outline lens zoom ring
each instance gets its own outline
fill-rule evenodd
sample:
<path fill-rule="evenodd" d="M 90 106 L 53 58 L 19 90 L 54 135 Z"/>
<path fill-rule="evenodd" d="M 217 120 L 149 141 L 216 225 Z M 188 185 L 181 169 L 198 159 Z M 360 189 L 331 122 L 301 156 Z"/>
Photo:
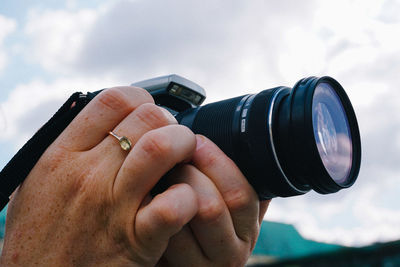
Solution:
<path fill-rule="evenodd" d="M 230 158 L 234 160 L 233 125 L 233 119 L 236 108 L 243 96 L 234 98 L 206 105 L 200 108 L 198 112 L 191 128 L 196 133 L 201 134 L 211 139 L 215 143 L 217 144 L 219 148 L 225 152 Z"/>

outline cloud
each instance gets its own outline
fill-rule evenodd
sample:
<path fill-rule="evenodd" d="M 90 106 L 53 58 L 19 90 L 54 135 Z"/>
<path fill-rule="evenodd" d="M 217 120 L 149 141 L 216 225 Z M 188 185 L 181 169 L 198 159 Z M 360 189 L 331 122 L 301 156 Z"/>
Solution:
<path fill-rule="evenodd" d="M 91 33 L 80 57 L 79 65 L 82 71 L 101 73 L 112 71 L 119 74 L 122 79 L 138 80 L 149 77 L 169 73 L 178 73 L 196 80 L 209 90 L 210 99 L 232 96 L 242 93 L 244 89 L 260 90 L 269 82 L 281 77 L 280 70 L 277 66 L 279 50 L 283 44 L 285 28 L 293 28 L 293 22 L 297 21 L 296 26 L 305 27 L 311 22 L 312 2 L 302 3 L 287 0 L 279 2 L 254 1 L 250 4 L 239 1 L 184 1 L 120 1 L 101 16 Z M 296 7 L 296 12 L 290 7 Z"/>
<path fill-rule="evenodd" d="M 4 122 L 4 130 L 0 132 L 0 141 L 13 140 L 14 144 L 19 147 L 25 143 L 57 110 L 68 98 L 74 92 L 78 91 L 85 92 L 98 90 L 102 88 L 111 87 L 116 85 L 117 81 L 110 79 L 112 78 L 103 77 L 100 79 L 76 78 L 75 79 L 67 78 L 61 78 L 51 82 L 46 82 L 39 80 L 35 80 L 29 83 L 19 85 L 11 92 L 6 100 L 0 104 L 2 115 Z"/>
<path fill-rule="evenodd" d="M 386 0 L 383 5 L 381 11 L 379 15 L 379 18 L 383 21 L 387 23 L 399 23 L 400 21 L 400 19 L 398 15 L 400 11 L 400 5 L 399 1 L 393 0 Z"/>
<path fill-rule="evenodd" d="M 0 75 L 2 74 L 1 73 L 4 69 L 7 63 L 7 53 L 3 43 L 5 38 L 10 34 L 16 30 L 17 25 L 15 20 L 8 18 L 4 16 L 0 15 Z"/>
<path fill-rule="evenodd" d="M 285 27 L 292 28 L 292 24 L 305 27 L 311 23 L 312 1 L 300 4 L 295 1 L 287 0 L 278 2 L 253 1 L 251 5 L 238 1 L 208 1 L 204 2 L 171 0 L 173 1 L 119 1 L 114 4 L 93 10 L 77 11 L 38 11 L 32 12 L 25 31 L 32 38 L 33 48 L 29 51 L 35 60 L 51 71 L 94 76 L 115 75 L 122 81 L 130 82 L 168 73 L 176 73 L 193 78 L 212 90 L 211 97 L 215 95 L 215 91 L 233 96 L 232 91 L 238 91 L 244 88 L 254 88 L 260 90 L 259 84 L 265 85 L 267 80 L 273 80 L 280 75 L 276 57 L 283 42 Z"/>
<path fill-rule="evenodd" d="M 337 243 L 350 246 L 361 246 L 377 242 L 391 241 L 400 239 L 400 232 L 398 226 L 400 223 L 400 214 L 398 210 L 398 172 L 387 171 L 375 177 L 376 179 L 375 184 L 360 186 L 328 196 L 322 196 L 315 193 L 309 193 L 304 196 L 285 199 L 274 199 L 271 204 L 267 216 L 267 220 L 274 220 L 294 224 L 303 236 L 310 239 L 331 243 Z"/>
<path fill-rule="evenodd" d="M 190 1 L 175 1 L 120 1 L 101 17 L 91 33 L 81 58 L 81 65 L 96 71 L 107 71 L 111 69 L 122 70 L 127 67 L 148 72 L 161 70 L 172 67 L 182 69 L 186 67 L 193 68 L 205 72 L 210 69 L 227 72 L 220 67 L 226 67 L 228 62 L 237 63 L 251 45 L 255 44 L 265 37 L 266 27 L 271 28 L 267 23 L 275 17 L 273 11 L 277 9 L 282 16 L 290 18 L 290 11 L 286 11 L 278 5 L 269 4 L 262 1 L 256 1 L 251 6 L 239 1 L 208 1 L 204 2 Z M 282 7 L 288 4 L 294 4 L 294 1 L 284 1 Z M 114 53 L 104 53 L 110 50 Z M 224 12 L 220 12 L 223 7 Z M 258 29 L 254 27 L 258 24 Z"/>
<path fill-rule="evenodd" d="M 97 10 L 85 9 L 74 11 L 65 10 L 33 9 L 29 12 L 24 32 L 30 41 L 25 47 L 25 57 L 42 65 L 48 72 L 57 74 L 64 73 L 69 73 L 68 67 L 72 65 L 78 60 L 79 52 L 85 40 L 88 31 L 96 19 L 97 14 Z"/>

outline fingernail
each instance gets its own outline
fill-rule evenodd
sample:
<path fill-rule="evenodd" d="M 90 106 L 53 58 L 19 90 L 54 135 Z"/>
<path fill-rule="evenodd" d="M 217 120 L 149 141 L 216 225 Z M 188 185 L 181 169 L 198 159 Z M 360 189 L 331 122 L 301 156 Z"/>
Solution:
<path fill-rule="evenodd" d="M 196 142 L 197 140 L 196 147 L 196 151 L 200 150 L 205 144 L 206 142 L 206 138 L 204 136 L 200 135 L 196 135 Z"/>

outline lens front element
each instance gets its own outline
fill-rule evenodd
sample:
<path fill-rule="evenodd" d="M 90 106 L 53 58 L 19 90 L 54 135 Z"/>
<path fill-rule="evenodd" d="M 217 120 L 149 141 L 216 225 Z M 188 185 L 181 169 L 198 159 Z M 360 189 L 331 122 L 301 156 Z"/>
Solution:
<path fill-rule="evenodd" d="M 328 173 L 335 182 L 340 185 L 345 185 L 348 181 L 349 176 L 352 166 L 352 141 L 349 124 L 345 111 L 339 97 L 333 88 L 328 83 L 322 82 L 317 85 L 314 92 L 312 104 L 312 119 L 314 134 L 314 136 L 320 157 Z"/>

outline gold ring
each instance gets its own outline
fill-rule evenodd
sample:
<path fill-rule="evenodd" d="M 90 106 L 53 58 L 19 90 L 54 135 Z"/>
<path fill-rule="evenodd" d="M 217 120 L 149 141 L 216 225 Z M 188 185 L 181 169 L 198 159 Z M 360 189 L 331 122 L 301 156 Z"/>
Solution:
<path fill-rule="evenodd" d="M 121 147 L 124 151 L 129 151 L 131 149 L 132 145 L 131 141 L 125 136 L 119 136 L 113 132 L 111 131 L 110 130 L 109 134 L 116 138 L 118 140 Z"/>

